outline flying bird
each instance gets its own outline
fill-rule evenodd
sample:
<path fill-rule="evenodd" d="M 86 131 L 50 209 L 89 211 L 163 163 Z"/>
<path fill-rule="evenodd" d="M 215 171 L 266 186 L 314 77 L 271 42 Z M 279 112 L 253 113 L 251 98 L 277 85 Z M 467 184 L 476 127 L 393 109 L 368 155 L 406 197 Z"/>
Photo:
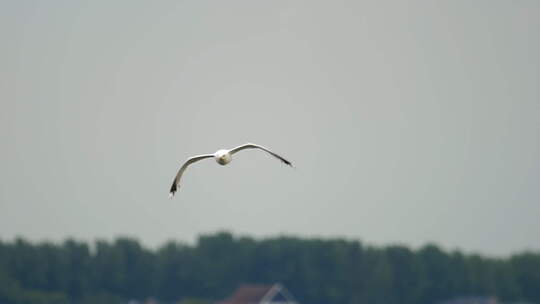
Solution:
<path fill-rule="evenodd" d="M 222 165 L 226 165 L 232 161 L 232 155 L 240 151 L 247 149 L 259 149 L 264 151 L 275 157 L 281 161 L 285 164 L 292 167 L 292 163 L 282 157 L 266 148 L 262 146 L 251 143 L 248 143 L 229 150 L 223 149 L 219 150 L 213 154 L 209 154 L 199 155 L 188 158 L 186 162 L 182 165 L 177 174 L 174 180 L 170 189 L 169 196 L 171 198 L 174 196 L 180 184 L 181 177 L 188 166 L 196 162 L 204 159 L 213 157 L 218 164 Z"/>

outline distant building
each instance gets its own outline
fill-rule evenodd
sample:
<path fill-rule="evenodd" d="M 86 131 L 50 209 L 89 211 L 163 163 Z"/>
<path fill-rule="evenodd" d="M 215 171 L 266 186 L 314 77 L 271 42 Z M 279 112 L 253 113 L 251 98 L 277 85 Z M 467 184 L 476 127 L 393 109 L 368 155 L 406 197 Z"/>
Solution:
<path fill-rule="evenodd" d="M 216 304 L 298 304 L 292 295 L 280 284 L 275 284 L 273 285 L 241 285 L 236 290 L 229 298 L 215 303 Z"/>
<path fill-rule="evenodd" d="M 476 297 L 462 297 L 440 302 L 440 304 L 498 304 L 497 298 L 488 296 L 484 297 L 485 296 L 478 296 Z"/>
<path fill-rule="evenodd" d="M 134 299 L 128 301 L 127 304 L 159 304 L 159 303 L 156 299 L 152 298 L 148 298 L 147 300 L 141 301 Z"/>

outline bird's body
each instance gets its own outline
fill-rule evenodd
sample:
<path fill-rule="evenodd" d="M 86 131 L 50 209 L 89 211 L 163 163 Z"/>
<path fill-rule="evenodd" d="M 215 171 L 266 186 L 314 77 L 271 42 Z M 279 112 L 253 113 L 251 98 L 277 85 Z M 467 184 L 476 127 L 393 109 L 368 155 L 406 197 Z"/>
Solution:
<path fill-rule="evenodd" d="M 217 163 L 221 165 L 226 165 L 232 161 L 232 156 L 230 152 L 230 150 L 221 149 L 214 153 L 214 155 L 213 155 Z"/>
<path fill-rule="evenodd" d="M 182 165 L 177 174 L 174 180 L 170 190 L 170 197 L 172 198 L 179 187 L 181 178 L 183 173 L 189 165 L 200 160 L 213 157 L 218 164 L 222 165 L 226 165 L 232 161 L 232 155 L 239 151 L 246 149 L 259 149 L 265 151 L 273 156 L 277 158 L 287 165 L 292 166 L 290 162 L 284 158 L 259 145 L 249 143 L 234 148 L 229 150 L 223 149 L 218 150 L 213 154 L 207 154 L 195 156 L 190 158 Z"/>

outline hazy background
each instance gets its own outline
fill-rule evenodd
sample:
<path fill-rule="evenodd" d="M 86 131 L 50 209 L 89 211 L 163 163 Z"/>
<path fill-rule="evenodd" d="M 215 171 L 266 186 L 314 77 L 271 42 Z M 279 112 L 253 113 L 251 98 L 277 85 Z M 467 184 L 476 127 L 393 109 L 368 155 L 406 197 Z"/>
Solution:
<path fill-rule="evenodd" d="M 129 235 L 155 247 L 170 239 L 193 241 L 198 234 L 224 229 L 258 237 L 286 234 L 360 239 L 372 244 L 400 243 L 417 246 L 433 241 L 445 247 L 498 255 L 529 249 L 540 249 L 540 186 L 540 136 L 540 3 L 535 1 L 242 1 L 0 1 L 0 239 L 62 240 L 68 237 L 89 240 Z M 233 147 L 248 141 L 267 146 L 291 160 L 298 169 L 291 170 L 263 153 L 243 151 L 225 168 L 212 161 L 198 163 L 187 171 L 182 188 L 173 200 L 168 199 L 168 189 L 179 166 L 189 156 Z"/>

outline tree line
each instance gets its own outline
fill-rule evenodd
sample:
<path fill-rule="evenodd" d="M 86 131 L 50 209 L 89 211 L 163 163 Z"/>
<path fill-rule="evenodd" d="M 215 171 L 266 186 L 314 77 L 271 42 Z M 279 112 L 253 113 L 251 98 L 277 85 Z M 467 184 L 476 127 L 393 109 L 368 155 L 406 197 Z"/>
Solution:
<path fill-rule="evenodd" d="M 361 242 L 341 239 L 305 239 L 286 236 L 259 240 L 248 237 L 236 237 L 226 231 L 200 237 L 194 246 L 172 241 L 155 250 L 144 248 L 136 239 L 120 238 L 112 242 L 100 241 L 90 244 L 69 239 L 61 244 L 49 243 L 31 243 L 21 239 L 11 242 L 0 242 L 0 303 L 122 303 L 130 299 L 156 298 L 165 303 L 172 303 L 184 299 L 200 299 L 209 303 L 226 297 L 241 283 L 271 284 L 277 282 L 284 284 L 302 304 L 352 304 L 356 303 L 387 304 L 435 303 L 458 296 L 495 296 L 503 302 L 525 301 L 540 304 L 540 254 L 530 252 L 517 254 L 507 258 L 493 258 L 456 251 L 446 252 L 435 245 L 428 245 L 416 250 L 397 245 L 384 247 L 365 246 Z"/>

